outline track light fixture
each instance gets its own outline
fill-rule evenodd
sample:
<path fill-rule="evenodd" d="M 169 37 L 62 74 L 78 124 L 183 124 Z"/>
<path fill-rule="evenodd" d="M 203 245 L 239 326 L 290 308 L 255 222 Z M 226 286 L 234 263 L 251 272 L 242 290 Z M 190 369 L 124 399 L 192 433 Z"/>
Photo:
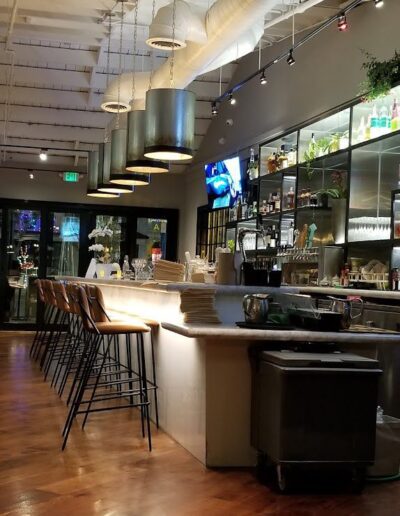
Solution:
<path fill-rule="evenodd" d="M 47 161 L 47 149 L 41 149 L 39 156 L 40 160 L 43 161 Z"/>
<path fill-rule="evenodd" d="M 214 101 L 212 104 L 212 116 L 216 116 L 218 113 L 218 107 L 216 102 Z"/>
<path fill-rule="evenodd" d="M 382 0 L 374 0 L 375 6 L 376 8 L 380 8 L 384 6 L 384 1 Z"/>
<path fill-rule="evenodd" d="M 290 49 L 288 58 L 287 59 L 287 63 L 289 66 L 293 66 L 295 64 L 295 60 L 293 56 L 293 49 Z"/>
<path fill-rule="evenodd" d="M 346 31 L 348 29 L 348 25 L 347 21 L 346 16 L 343 12 L 338 18 L 338 30 L 342 32 Z"/>
<path fill-rule="evenodd" d="M 260 84 L 262 85 L 266 85 L 268 81 L 267 80 L 266 76 L 265 75 L 265 71 L 263 71 L 260 77 Z"/>
<path fill-rule="evenodd" d="M 235 96 L 234 98 L 231 92 L 229 95 L 229 102 L 232 106 L 236 105 L 236 101 L 237 103 Z"/>

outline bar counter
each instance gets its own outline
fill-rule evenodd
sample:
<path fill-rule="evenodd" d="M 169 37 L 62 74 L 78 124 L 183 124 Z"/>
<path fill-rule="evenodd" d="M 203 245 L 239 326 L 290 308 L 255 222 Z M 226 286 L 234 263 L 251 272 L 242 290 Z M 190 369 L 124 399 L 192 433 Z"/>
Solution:
<path fill-rule="evenodd" d="M 345 295 L 355 295 L 397 303 L 400 299 L 400 293 L 360 290 L 286 287 L 281 288 L 230 286 L 186 283 L 162 283 L 148 282 L 144 284 L 131 281 L 91 279 L 64 277 L 59 279 L 98 285 L 102 290 L 109 313 L 115 319 L 129 320 L 136 316 L 150 318 L 161 323 L 154 336 L 157 375 L 160 424 L 161 428 L 207 466 L 253 466 L 256 462 L 256 452 L 250 445 L 251 375 L 251 369 L 248 353 L 249 346 L 259 345 L 266 349 L 277 342 L 303 341 L 340 343 L 342 348 L 372 356 L 379 347 L 396 346 L 400 343 L 399 335 L 394 334 L 337 332 L 314 332 L 303 330 L 249 330 L 236 327 L 234 322 L 243 320 L 242 300 L 244 294 L 260 292 L 274 294 L 278 298 L 281 293 L 309 293 Z M 180 311 L 180 293 L 189 288 L 206 288 L 211 286 L 216 289 L 215 307 L 223 324 L 188 325 L 183 323 L 183 315 Z"/>

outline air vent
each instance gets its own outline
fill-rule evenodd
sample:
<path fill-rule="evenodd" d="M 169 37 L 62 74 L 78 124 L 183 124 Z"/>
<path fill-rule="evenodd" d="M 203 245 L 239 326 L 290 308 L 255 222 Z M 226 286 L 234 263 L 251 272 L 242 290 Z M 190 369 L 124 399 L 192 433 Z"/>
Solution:
<path fill-rule="evenodd" d="M 186 42 L 176 39 L 173 40 L 169 38 L 158 37 L 154 37 L 147 40 L 146 39 L 146 43 L 151 47 L 163 50 L 170 51 L 173 49 L 177 50 L 186 47 Z"/>

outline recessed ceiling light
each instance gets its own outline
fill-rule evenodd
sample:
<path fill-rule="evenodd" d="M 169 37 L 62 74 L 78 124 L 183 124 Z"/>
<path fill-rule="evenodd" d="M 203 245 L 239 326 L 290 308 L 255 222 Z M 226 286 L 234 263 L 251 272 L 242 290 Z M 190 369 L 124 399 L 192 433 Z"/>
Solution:
<path fill-rule="evenodd" d="M 40 160 L 42 161 L 46 161 L 47 159 L 47 149 L 41 149 L 39 156 Z"/>

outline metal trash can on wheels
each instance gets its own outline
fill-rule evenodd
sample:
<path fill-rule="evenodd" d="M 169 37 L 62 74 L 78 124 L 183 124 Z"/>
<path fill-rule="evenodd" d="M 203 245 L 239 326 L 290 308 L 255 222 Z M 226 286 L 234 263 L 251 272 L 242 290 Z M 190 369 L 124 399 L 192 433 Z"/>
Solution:
<path fill-rule="evenodd" d="M 352 471 L 355 485 L 359 484 L 361 489 L 366 467 L 374 462 L 378 379 L 381 372 L 377 361 L 347 353 L 307 353 L 291 351 L 262 351 L 252 355 L 253 380 L 252 389 L 252 445 L 258 450 L 260 459 L 266 458 L 275 466 L 279 489 L 285 492 L 287 485 L 287 470 L 296 466 L 309 467 L 344 467 Z"/>

